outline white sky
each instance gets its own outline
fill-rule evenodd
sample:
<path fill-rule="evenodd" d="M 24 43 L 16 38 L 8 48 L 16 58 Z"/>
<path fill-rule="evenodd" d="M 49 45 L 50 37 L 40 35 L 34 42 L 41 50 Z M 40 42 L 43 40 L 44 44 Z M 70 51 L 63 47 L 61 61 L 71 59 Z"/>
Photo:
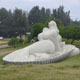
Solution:
<path fill-rule="evenodd" d="M 22 9 L 26 11 L 30 11 L 32 7 L 36 6 L 37 4 L 40 8 L 43 7 L 52 9 L 57 8 L 61 5 L 63 5 L 65 10 L 66 11 L 70 10 L 70 15 L 73 20 L 77 20 L 75 19 L 80 20 L 80 0 L 0 0 L 0 8 L 4 7 L 5 8 L 8 10 L 10 9 L 13 10 L 16 8 L 18 8 Z"/>

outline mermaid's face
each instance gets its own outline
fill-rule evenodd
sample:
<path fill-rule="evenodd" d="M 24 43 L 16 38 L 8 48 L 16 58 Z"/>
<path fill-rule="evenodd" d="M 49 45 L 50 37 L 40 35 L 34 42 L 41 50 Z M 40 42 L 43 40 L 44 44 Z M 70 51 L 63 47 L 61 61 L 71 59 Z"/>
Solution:
<path fill-rule="evenodd" d="M 57 27 L 57 25 L 55 21 L 50 21 L 48 25 L 50 29 L 54 29 L 58 32 L 56 33 L 59 33 L 59 31 Z"/>
<path fill-rule="evenodd" d="M 50 21 L 48 26 L 50 27 L 48 28 L 53 28 L 57 26 L 56 22 L 54 21 Z"/>

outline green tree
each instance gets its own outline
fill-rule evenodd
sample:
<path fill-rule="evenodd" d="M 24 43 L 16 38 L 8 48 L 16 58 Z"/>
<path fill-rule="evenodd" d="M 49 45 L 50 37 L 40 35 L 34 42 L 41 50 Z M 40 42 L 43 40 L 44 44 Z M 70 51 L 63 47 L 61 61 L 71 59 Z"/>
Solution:
<path fill-rule="evenodd" d="M 62 37 L 68 39 L 72 39 L 71 45 L 75 40 L 80 40 L 80 27 L 74 26 L 70 26 L 68 27 L 63 27 L 58 29 L 60 29 L 60 33 Z"/>
<path fill-rule="evenodd" d="M 80 21 L 76 20 L 72 22 L 74 25 L 80 26 Z"/>
<path fill-rule="evenodd" d="M 58 18 L 57 10 L 55 9 L 53 9 L 53 14 L 52 12 L 51 16 Z"/>
<path fill-rule="evenodd" d="M 34 7 L 33 7 L 29 13 L 28 17 L 30 26 L 33 26 L 31 25 L 39 22 L 44 23 L 45 23 L 50 16 L 51 16 L 51 12 L 50 9 L 45 9 L 43 6 L 40 10 L 39 7 L 40 6 L 36 6 Z"/>
<path fill-rule="evenodd" d="M 40 16 L 41 18 L 41 22 L 44 23 L 46 22 L 46 11 L 44 7 L 42 7 Z"/>
<path fill-rule="evenodd" d="M 47 20 L 51 15 L 51 11 L 48 7 L 48 9 L 46 9 L 46 14 Z"/>
<path fill-rule="evenodd" d="M 8 17 L 8 12 L 5 8 L 1 8 L 0 11 L 0 35 L 3 36 L 1 35 L 5 36 L 5 33 L 7 36 L 8 32 L 8 27 L 7 29 L 8 25 L 7 26 L 8 19 L 7 21 Z"/>
<path fill-rule="evenodd" d="M 37 37 L 40 32 L 41 34 L 43 27 L 44 29 L 44 25 L 41 23 L 38 23 L 34 24 L 31 30 L 31 32 L 32 38 Z"/>
<path fill-rule="evenodd" d="M 25 34 L 27 30 L 28 24 L 28 18 L 26 17 L 26 13 L 20 9 L 15 9 L 12 13 L 10 9 L 9 11 L 4 8 L 1 8 L 0 11 L 0 36 L 7 37 L 11 37 L 16 36 L 20 34 Z"/>
<path fill-rule="evenodd" d="M 53 11 L 52 16 L 61 20 L 65 27 L 66 26 L 71 24 L 70 11 L 66 12 L 65 13 L 64 8 L 65 7 L 61 6 L 57 9 L 53 9 Z"/>
<path fill-rule="evenodd" d="M 23 11 L 19 9 L 15 9 L 13 13 L 13 24 L 12 24 L 15 30 L 15 32 L 17 32 L 19 34 L 25 34 L 27 30 L 27 20 L 25 12 L 24 14 Z"/>
<path fill-rule="evenodd" d="M 28 17 L 29 21 L 29 23 L 32 27 L 32 23 L 33 24 L 37 23 L 41 21 L 40 15 L 40 11 L 38 6 L 34 6 L 36 7 L 33 7 L 29 13 Z"/>

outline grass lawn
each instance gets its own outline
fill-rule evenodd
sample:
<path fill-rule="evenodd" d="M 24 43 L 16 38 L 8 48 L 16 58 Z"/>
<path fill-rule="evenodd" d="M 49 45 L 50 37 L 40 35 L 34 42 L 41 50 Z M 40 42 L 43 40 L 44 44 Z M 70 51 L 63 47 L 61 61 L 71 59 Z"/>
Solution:
<path fill-rule="evenodd" d="M 41 64 L 36 64 L 20 65 L 8 65 L 10 64 L 5 65 L 2 60 L 3 56 L 5 56 L 5 54 L 2 56 L 0 56 L 0 80 L 80 80 L 80 55 L 78 55 L 71 57 L 70 58 L 58 63 L 50 64 L 45 64 L 39 65 Z M 16 48 L 1 49 L 0 52 L 8 51 L 19 49 L 24 47 L 30 44 L 31 43 L 27 44 L 26 44 L 22 46 L 22 45 Z M 75 44 L 76 43 L 78 44 L 76 40 Z"/>
<path fill-rule="evenodd" d="M 80 55 L 76 55 L 78 56 L 74 56 L 68 59 L 58 63 L 52 64 L 41 64 L 43 65 L 36 64 L 22 65 L 4 65 L 1 59 L 2 59 L 2 55 L 0 58 L 0 64 L 1 62 L 0 67 L 0 80 L 80 80 Z"/>
<path fill-rule="evenodd" d="M 17 48 L 12 47 L 3 49 L 0 49 L 0 53 L 7 52 L 8 51 L 12 51 L 23 48 L 31 44 L 32 43 L 26 43 L 28 44 L 21 45 L 21 44 L 16 47 Z"/>

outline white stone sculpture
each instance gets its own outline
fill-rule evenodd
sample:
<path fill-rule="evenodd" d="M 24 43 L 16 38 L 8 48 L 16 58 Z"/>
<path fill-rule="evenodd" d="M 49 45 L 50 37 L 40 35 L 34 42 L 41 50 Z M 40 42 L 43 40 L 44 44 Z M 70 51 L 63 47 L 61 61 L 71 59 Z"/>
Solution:
<path fill-rule="evenodd" d="M 50 21 L 48 27 L 50 28 L 44 28 L 42 32 L 42 34 L 41 32 L 38 36 L 38 40 L 40 41 L 34 43 L 34 44 L 31 45 L 22 49 L 18 50 L 15 51 L 9 54 L 3 58 L 3 60 L 5 63 L 18 64 L 44 64 L 57 62 L 66 59 L 64 58 L 68 58 L 68 57 L 76 55 L 80 53 L 80 50 L 74 46 L 72 45 L 66 45 L 65 42 L 62 42 L 62 38 L 59 33 L 59 31 L 57 27 L 57 23 L 56 25 L 55 21 Z"/>

